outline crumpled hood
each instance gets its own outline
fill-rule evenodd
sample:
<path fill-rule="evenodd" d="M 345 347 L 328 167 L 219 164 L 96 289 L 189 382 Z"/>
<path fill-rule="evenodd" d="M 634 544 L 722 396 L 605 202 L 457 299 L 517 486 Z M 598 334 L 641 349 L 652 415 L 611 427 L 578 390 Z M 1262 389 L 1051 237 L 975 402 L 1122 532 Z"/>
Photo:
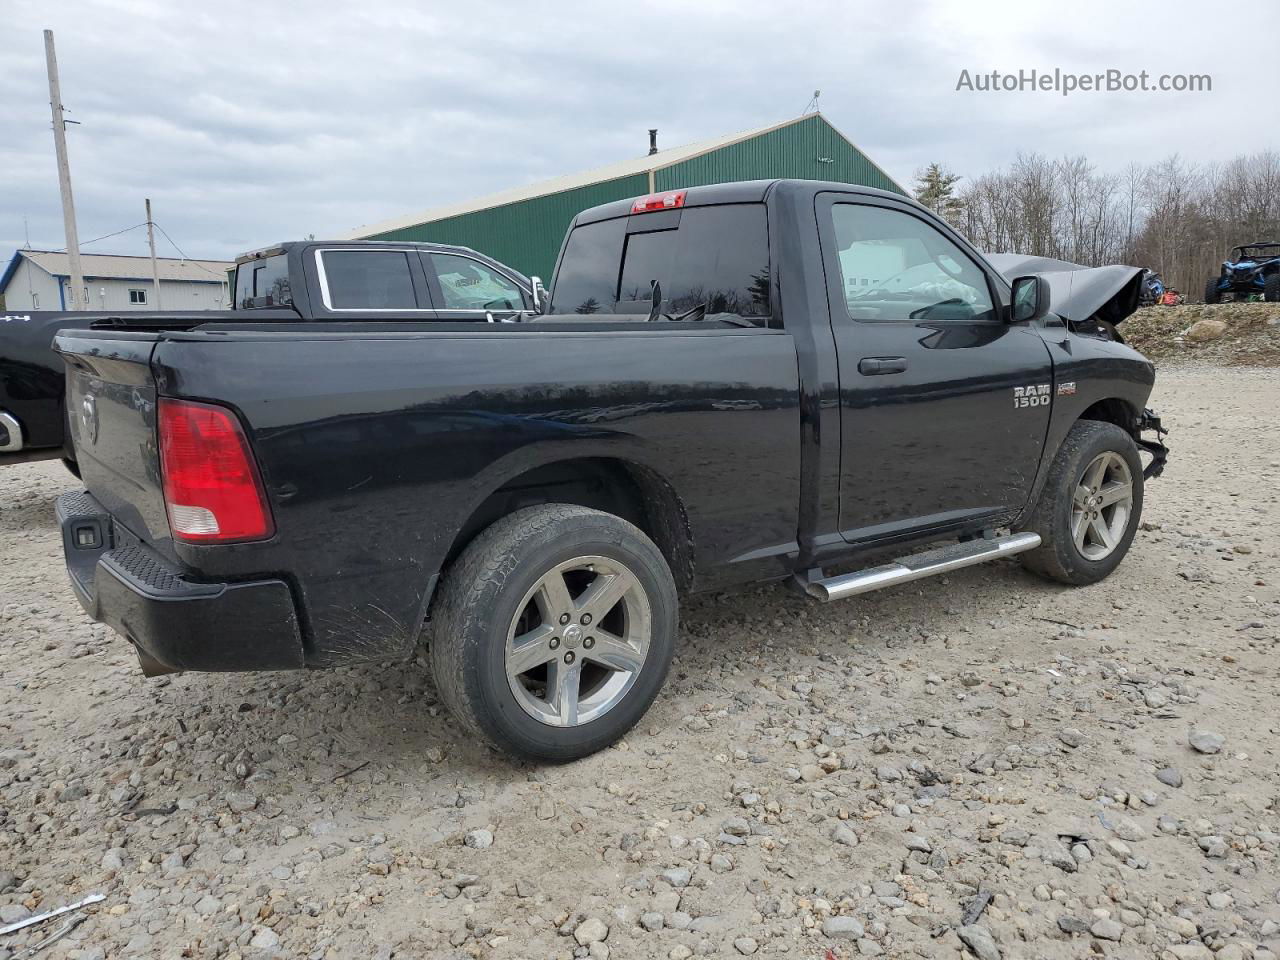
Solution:
<path fill-rule="evenodd" d="M 988 254 L 986 259 L 1011 282 L 1019 276 L 1038 275 L 1047 278 L 1050 288 L 1050 311 L 1075 324 L 1096 319 L 1118 325 L 1138 308 L 1142 277 L 1142 268 L 1120 265 L 1091 268 L 1057 259 L 1016 254 Z"/>

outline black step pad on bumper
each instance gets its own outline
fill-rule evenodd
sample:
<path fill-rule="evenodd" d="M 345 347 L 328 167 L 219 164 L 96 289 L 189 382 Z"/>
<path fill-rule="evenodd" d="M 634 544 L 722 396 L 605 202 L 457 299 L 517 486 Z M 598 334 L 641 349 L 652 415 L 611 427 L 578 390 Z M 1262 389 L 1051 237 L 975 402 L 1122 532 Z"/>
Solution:
<path fill-rule="evenodd" d="M 304 667 L 303 647 L 296 608 L 289 587 L 281 580 L 220 583 L 196 582 L 117 523 L 90 494 L 66 493 L 57 500 L 57 516 L 62 530 L 66 567 L 79 601 L 91 617 L 112 627 L 137 647 L 149 672 L 168 670 L 222 671 L 292 669 Z"/>

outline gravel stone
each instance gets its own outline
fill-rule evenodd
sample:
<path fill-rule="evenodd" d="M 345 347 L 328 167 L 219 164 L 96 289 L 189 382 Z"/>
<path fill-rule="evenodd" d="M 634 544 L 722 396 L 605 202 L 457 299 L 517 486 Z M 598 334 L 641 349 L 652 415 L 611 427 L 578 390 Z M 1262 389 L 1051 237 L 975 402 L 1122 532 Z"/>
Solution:
<path fill-rule="evenodd" d="M 1058 732 L 1058 740 L 1069 748 L 1076 749 L 1085 743 L 1087 739 L 1083 732 L 1076 728 L 1064 728 Z"/>
<path fill-rule="evenodd" d="M 831 838 L 836 843 L 847 846 L 857 846 L 859 842 L 858 838 L 854 831 L 844 824 L 838 824 L 832 829 Z"/>
<path fill-rule="evenodd" d="M 862 938 L 865 932 L 863 925 L 857 918 L 846 916 L 833 916 L 826 919 L 822 925 L 822 932 L 829 939 L 857 941 Z"/>
<path fill-rule="evenodd" d="M 1093 936 L 1103 940 L 1118 941 L 1123 937 L 1125 927 L 1119 922 L 1109 918 L 1100 918 L 1091 925 L 1090 932 Z"/>
<path fill-rule="evenodd" d="M 980 925 L 965 925 L 957 928 L 956 933 L 979 960 L 1000 960 L 1001 953 L 988 929 Z"/>
<path fill-rule="evenodd" d="M 269 951 L 274 950 L 280 946 L 280 937 L 270 928 L 264 927 L 255 932 L 248 944 L 256 949 Z"/>
<path fill-rule="evenodd" d="M 671 868 L 663 871 L 660 875 L 662 879 L 675 888 L 680 889 L 688 886 L 691 880 L 691 871 L 686 868 Z"/>
<path fill-rule="evenodd" d="M 26 919 L 31 916 L 31 911 L 21 904 L 6 904 L 0 906 L 0 922 L 6 924 L 11 924 Z"/>
<path fill-rule="evenodd" d="M 1188 741 L 1191 747 L 1199 753 L 1211 755 L 1219 753 L 1225 744 L 1225 737 L 1220 734 L 1205 730 L 1196 730 L 1189 734 Z"/>
<path fill-rule="evenodd" d="M 593 917 L 585 920 L 574 929 L 573 935 L 575 940 L 581 945 L 586 946 L 606 940 L 610 931 L 609 926 L 602 920 Z"/>

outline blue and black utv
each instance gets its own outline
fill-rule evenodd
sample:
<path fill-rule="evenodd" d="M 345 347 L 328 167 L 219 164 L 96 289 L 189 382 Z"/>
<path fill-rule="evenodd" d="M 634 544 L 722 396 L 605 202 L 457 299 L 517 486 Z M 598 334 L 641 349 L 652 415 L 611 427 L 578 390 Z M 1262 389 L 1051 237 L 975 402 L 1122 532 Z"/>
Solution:
<path fill-rule="evenodd" d="M 1252 295 L 1261 294 L 1264 300 L 1271 302 L 1280 301 L 1280 242 L 1268 241 L 1239 246 L 1233 249 L 1229 258 L 1223 262 L 1221 274 L 1207 282 L 1204 299 L 1206 303 L 1220 303 L 1228 294 L 1233 301 L 1247 300 Z"/>

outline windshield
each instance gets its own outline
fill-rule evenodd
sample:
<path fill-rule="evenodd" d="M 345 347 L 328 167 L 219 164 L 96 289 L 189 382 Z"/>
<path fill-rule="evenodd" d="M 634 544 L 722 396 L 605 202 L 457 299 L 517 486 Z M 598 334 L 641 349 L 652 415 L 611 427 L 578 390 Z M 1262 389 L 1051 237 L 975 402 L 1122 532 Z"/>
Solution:
<path fill-rule="evenodd" d="M 1232 260 L 1259 260 L 1280 257 L 1280 245 L 1268 245 L 1247 246 L 1233 249 Z"/>

